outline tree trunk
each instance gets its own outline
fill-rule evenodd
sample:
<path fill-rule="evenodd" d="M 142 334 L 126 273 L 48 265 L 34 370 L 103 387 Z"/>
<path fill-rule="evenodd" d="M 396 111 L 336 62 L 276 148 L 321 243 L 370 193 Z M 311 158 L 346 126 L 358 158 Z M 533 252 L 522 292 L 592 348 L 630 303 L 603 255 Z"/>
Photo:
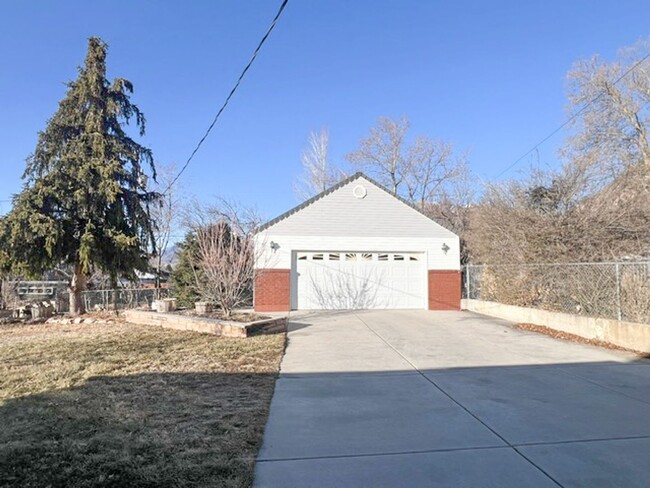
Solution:
<path fill-rule="evenodd" d="M 118 284 L 117 275 L 111 272 L 110 279 L 110 286 L 112 290 L 112 307 L 115 314 L 119 313 L 118 312 Z"/>
<path fill-rule="evenodd" d="M 85 313 L 85 306 L 82 295 L 82 292 L 86 290 L 86 276 L 82 269 L 80 264 L 75 264 L 73 274 L 69 288 L 69 306 L 71 315 L 81 315 Z"/>
<path fill-rule="evenodd" d="M 162 255 L 160 252 L 157 257 L 156 268 L 155 286 L 156 292 L 156 299 L 160 299 L 161 287 L 161 277 L 162 259 Z"/>

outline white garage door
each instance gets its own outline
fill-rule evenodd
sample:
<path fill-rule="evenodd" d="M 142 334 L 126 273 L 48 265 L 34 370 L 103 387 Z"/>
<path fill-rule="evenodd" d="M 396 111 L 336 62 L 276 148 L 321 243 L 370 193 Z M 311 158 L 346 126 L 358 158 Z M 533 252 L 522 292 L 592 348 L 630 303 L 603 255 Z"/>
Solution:
<path fill-rule="evenodd" d="M 426 294 L 427 289 L 426 270 L 423 253 L 369 252 L 297 252 L 295 256 L 292 285 L 292 307 L 298 309 L 419 309 L 426 308 Z"/>

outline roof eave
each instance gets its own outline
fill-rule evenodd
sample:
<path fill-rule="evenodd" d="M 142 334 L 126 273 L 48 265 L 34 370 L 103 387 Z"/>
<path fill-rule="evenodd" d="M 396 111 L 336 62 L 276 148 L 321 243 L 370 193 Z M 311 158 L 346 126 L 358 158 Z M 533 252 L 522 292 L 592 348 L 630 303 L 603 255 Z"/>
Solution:
<path fill-rule="evenodd" d="M 384 186 L 372 178 L 366 175 L 362 172 L 356 172 L 356 173 L 344 179 L 327 189 L 314 196 L 295 207 L 275 218 L 263 224 L 256 229 L 253 233 L 259 233 L 269 228 L 312 204 L 356 179 L 363 178 L 400 201 L 452 234 L 458 238 L 458 235 L 440 224 L 428 215 L 420 208 L 399 195 L 393 193 Z"/>

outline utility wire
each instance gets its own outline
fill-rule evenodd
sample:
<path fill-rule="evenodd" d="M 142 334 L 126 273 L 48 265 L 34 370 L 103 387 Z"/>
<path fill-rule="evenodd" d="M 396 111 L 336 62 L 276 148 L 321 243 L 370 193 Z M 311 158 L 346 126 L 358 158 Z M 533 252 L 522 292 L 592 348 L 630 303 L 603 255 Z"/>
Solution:
<path fill-rule="evenodd" d="M 241 73 L 233 87 L 205 133 L 198 143 L 181 169 L 164 191 L 163 194 L 167 193 L 185 171 L 201 146 L 208 136 L 239 86 L 242 80 L 252 65 L 263 45 L 273 30 L 289 0 L 284 0 L 266 32 L 258 44 L 249 61 Z"/>
<path fill-rule="evenodd" d="M 495 178 L 496 180 L 509 171 L 522 160 L 538 148 L 570 123 L 581 114 L 590 106 L 600 99 L 605 93 L 603 90 L 598 95 L 584 105 L 577 111 L 574 113 L 558 127 L 536 144 L 529 150 L 498 174 Z M 632 66 L 614 81 L 613 86 L 618 83 L 641 64 L 649 58 L 650 58 L 650 53 L 649 53 Z"/>

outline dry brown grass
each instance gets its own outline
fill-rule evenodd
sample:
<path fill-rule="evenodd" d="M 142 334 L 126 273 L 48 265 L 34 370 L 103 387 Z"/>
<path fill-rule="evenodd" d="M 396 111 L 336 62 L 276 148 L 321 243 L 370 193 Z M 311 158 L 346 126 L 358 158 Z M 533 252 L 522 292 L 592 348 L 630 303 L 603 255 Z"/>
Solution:
<path fill-rule="evenodd" d="M 104 487 L 131 486 L 209 486 L 232 487 L 249 486 L 252 480 L 254 459 L 259 448 L 284 344 L 284 335 L 268 335 L 244 339 L 229 339 L 195 333 L 118 323 L 83 325 L 14 325 L 0 328 L 0 486 Z"/>

